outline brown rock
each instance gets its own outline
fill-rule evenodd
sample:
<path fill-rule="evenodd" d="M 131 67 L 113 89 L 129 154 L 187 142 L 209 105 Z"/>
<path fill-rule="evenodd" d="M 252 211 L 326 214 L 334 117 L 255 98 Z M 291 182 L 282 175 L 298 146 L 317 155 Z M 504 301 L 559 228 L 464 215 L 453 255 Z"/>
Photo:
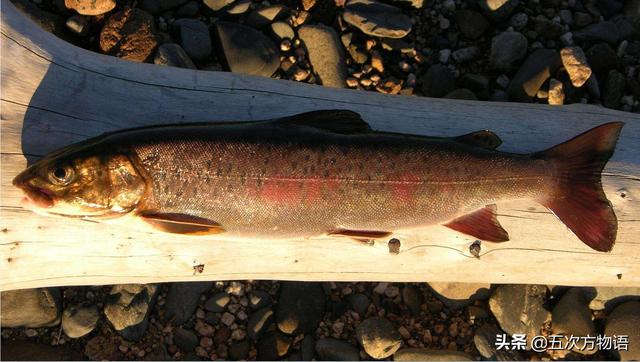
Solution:
<path fill-rule="evenodd" d="M 371 66 L 379 72 L 382 73 L 384 72 L 384 67 L 382 57 L 379 52 L 374 50 L 372 53 L 371 58 Z"/>
<path fill-rule="evenodd" d="M 591 75 L 592 71 L 588 64 L 586 55 L 580 47 L 566 47 L 561 50 L 561 59 L 564 67 L 569 75 L 570 78 L 573 85 L 578 88 L 585 84 Z"/>
<path fill-rule="evenodd" d="M 76 10 L 79 14 L 92 16 L 99 15 L 106 13 L 114 9 L 116 5 L 116 0 L 65 0 L 65 6 L 69 9 Z"/>
<path fill-rule="evenodd" d="M 470 304 L 473 300 L 486 299 L 489 297 L 490 284 L 474 283 L 458 283 L 436 282 L 432 282 L 427 285 L 436 293 L 436 297 L 442 301 L 446 305 L 450 308 L 460 308 Z"/>
<path fill-rule="evenodd" d="M 402 81 L 399 80 L 392 77 L 391 78 L 385 79 L 382 83 L 377 85 L 376 88 L 377 91 L 382 93 L 389 94 L 398 94 L 402 88 Z"/>
<path fill-rule="evenodd" d="M 328 87 L 343 88 L 346 86 L 347 71 L 346 67 L 344 49 L 334 29 L 330 27 L 322 25 L 305 25 L 299 29 L 298 35 L 301 41 L 303 42 L 308 54 L 309 60 L 315 72 L 323 85 Z"/>
<path fill-rule="evenodd" d="M 308 11 L 316 5 L 316 0 L 302 0 L 302 5 L 304 10 Z"/>
<path fill-rule="evenodd" d="M 100 34 L 100 48 L 105 53 L 129 60 L 141 62 L 147 61 L 154 53 L 155 49 L 158 45 L 158 41 L 155 31 L 154 21 L 153 16 L 142 10 L 134 8 L 129 8 L 112 15 L 106 22 Z"/>
<path fill-rule="evenodd" d="M 346 83 L 348 87 L 353 88 L 357 87 L 358 83 L 358 80 L 356 78 L 350 77 L 346 79 Z"/>
<path fill-rule="evenodd" d="M 563 84 L 561 81 L 551 78 L 549 82 L 548 99 L 548 103 L 551 105 L 563 105 L 565 96 L 563 88 Z"/>
<path fill-rule="evenodd" d="M 631 301 L 622 304 L 615 308 L 609 316 L 606 323 L 605 332 L 606 336 L 627 336 L 627 350 L 621 349 L 617 352 L 620 356 L 621 360 L 640 360 L 640 330 L 638 326 L 640 323 L 640 302 L 635 301 Z"/>
<path fill-rule="evenodd" d="M 37 288 L 35 289 L 26 289 L 7 291 L 1 293 L 0 325 L 4 328 L 19 327 L 26 327 L 33 328 L 54 326 L 60 323 L 61 318 L 62 306 L 61 294 L 58 288 Z"/>

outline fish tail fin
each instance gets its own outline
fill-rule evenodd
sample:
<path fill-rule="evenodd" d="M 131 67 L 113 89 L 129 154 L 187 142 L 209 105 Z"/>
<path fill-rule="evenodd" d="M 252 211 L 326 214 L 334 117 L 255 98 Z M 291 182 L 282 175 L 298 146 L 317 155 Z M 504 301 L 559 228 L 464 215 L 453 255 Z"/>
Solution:
<path fill-rule="evenodd" d="M 613 153 L 616 145 L 619 134 L 624 123 L 620 122 L 612 122 L 594 128 L 572 139 L 541 152 L 535 153 L 534 157 L 547 159 L 555 164 L 557 184 L 554 190 L 544 199 L 538 201 L 550 210 L 581 240 L 595 250 L 606 252 L 611 250 L 615 242 L 617 231 L 617 220 L 611 204 L 604 193 L 601 183 L 601 172 Z"/>

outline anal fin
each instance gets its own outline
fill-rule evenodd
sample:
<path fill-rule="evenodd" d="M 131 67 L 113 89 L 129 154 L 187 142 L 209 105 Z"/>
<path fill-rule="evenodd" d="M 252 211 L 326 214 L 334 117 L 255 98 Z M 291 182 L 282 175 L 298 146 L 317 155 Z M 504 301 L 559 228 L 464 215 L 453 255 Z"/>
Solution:
<path fill-rule="evenodd" d="M 225 231 L 221 225 L 213 221 L 203 218 L 185 214 L 175 213 L 163 213 L 150 211 L 140 212 L 138 216 L 157 230 L 170 233 L 193 235 L 204 235 L 221 233 Z"/>
<path fill-rule="evenodd" d="M 334 229 L 328 232 L 328 235 L 333 236 L 344 236 L 366 244 L 372 244 L 374 239 L 379 239 L 387 237 L 394 233 L 386 231 L 366 230 L 355 230 L 339 228 L 338 229 Z"/>
<path fill-rule="evenodd" d="M 482 240 L 496 242 L 508 241 L 509 237 L 507 232 L 498 222 L 496 213 L 497 207 L 494 203 L 483 208 L 473 212 L 459 217 L 443 225 L 444 226 L 468 235 L 470 235 Z"/>
<path fill-rule="evenodd" d="M 393 233 L 387 231 L 365 230 L 356 230 L 344 229 L 340 228 L 338 229 L 334 229 L 328 232 L 329 235 L 339 235 L 348 236 L 356 238 L 365 238 L 374 239 L 383 238 L 391 235 Z"/>

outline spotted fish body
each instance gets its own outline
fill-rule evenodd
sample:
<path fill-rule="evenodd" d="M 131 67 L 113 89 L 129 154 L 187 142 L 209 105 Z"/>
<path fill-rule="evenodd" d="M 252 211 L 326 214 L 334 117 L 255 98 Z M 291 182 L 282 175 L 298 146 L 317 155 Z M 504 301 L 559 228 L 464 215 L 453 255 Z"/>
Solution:
<path fill-rule="evenodd" d="M 434 138 L 371 131 L 357 115 L 350 112 L 315 112 L 280 120 L 262 122 L 161 126 L 113 133 L 71 148 L 44 162 L 50 165 L 96 154 L 105 165 L 114 156 L 127 157 L 145 188 L 136 204 L 123 210 L 143 217 L 166 231 L 189 233 L 204 225 L 216 225 L 215 230 L 231 237 L 295 238 L 337 234 L 360 238 L 385 236 L 396 230 L 439 224 L 488 240 L 501 241 L 509 238 L 495 218 L 495 208 L 486 206 L 503 200 L 532 199 L 552 209 L 584 241 L 597 250 L 609 250 L 615 239 L 615 216 L 600 187 L 600 171 L 613 151 L 621 124 L 609 124 L 548 151 L 529 155 L 502 153 L 487 147 L 486 139 L 473 139 L 476 134 L 457 138 Z M 584 184 L 583 196 L 603 207 L 589 213 L 581 202 L 562 202 L 565 183 L 578 180 L 577 191 Z M 583 233 L 576 224 L 583 217 L 597 217 L 602 222 Z M 166 221 L 188 226 L 179 230 L 168 227 Z M 570 204 L 577 209 L 568 213 L 561 205 Z M 579 152 L 573 159 L 561 154 Z M 487 131 L 484 136 L 497 137 Z"/>
<path fill-rule="evenodd" d="M 152 193 L 141 207 L 164 212 L 194 215 L 216 221 L 230 234 L 271 237 L 276 236 L 288 237 L 320 235 L 336 229 L 361 230 L 394 230 L 442 222 L 503 199 L 533 198 L 544 194 L 553 174 L 544 161 L 505 155 L 439 140 L 423 140 L 395 135 L 361 134 L 331 134 L 297 127 L 274 130 L 272 126 L 225 126 L 208 133 L 186 128 L 172 131 L 182 142 L 178 143 L 161 139 L 132 147 L 133 154 L 140 160 L 139 169 L 150 181 Z"/>

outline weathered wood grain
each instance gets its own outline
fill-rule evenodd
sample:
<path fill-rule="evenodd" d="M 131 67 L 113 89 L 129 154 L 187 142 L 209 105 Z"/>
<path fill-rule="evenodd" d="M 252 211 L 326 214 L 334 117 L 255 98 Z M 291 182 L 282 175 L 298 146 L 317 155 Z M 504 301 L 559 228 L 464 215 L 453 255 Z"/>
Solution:
<path fill-rule="evenodd" d="M 382 95 L 369 92 L 331 89 L 285 81 L 226 73 L 188 70 L 128 62 L 79 49 L 44 32 L 16 11 L 9 1 L 2 0 L 1 129 L 0 290 L 45 286 L 172 281 L 242 279 L 269 279 L 353 281 L 439 281 L 631 286 L 640 286 L 640 116 L 587 105 L 556 107 L 528 104 L 480 102 Z M 374 129 L 439 136 L 453 136 L 480 129 L 492 129 L 504 139 L 503 151 L 528 152 L 544 149 L 599 124 L 611 121 L 626 121 L 615 155 L 606 168 L 603 184 L 619 219 L 618 242 L 611 253 L 598 253 L 588 248 L 546 209 L 532 202 L 499 203 L 499 219 L 513 240 L 499 244 L 483 243 L 479 259 L 468 251 L 473 239 L 440 226 L 397 232 L 402 244 L 400 254 L 390 254 L 386 242 L 369 246 L 339 239 L 322 239 L 291 241 L 217 241 L 202 237 L 175 236 L 76 220 L 42 217 L 18 206 L 22 194 L 10 184 L 13 177 L 26 166 L 26 162 L 57 148 L 111 130 L 154 124 L 201 121 L 266 119 L 310 110 L 347 108 L 361 113 Z M 201 274 L 193 268 L 199 264 L 205 266 Z"/>

